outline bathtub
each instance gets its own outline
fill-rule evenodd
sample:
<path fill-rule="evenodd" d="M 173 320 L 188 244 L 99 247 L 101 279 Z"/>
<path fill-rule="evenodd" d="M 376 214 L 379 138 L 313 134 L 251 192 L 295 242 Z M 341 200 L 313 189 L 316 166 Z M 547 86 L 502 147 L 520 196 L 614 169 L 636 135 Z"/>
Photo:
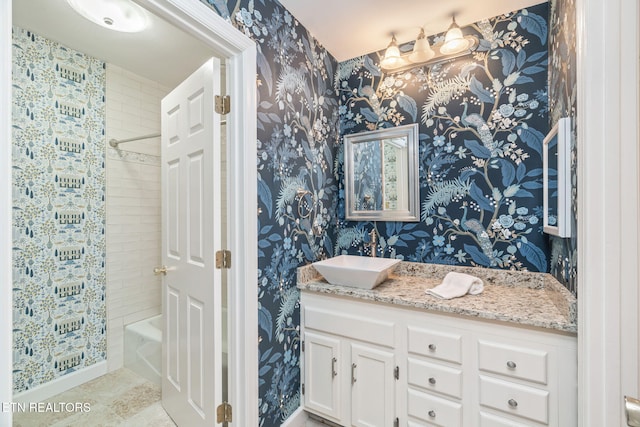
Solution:
<path fill-rule="evenodd" d="M 124 333 L 124 366 L 151 381 L 161 386 L 162 370 L 162 329 L 163 315 L 158 315 L 125 326 Z M 227 381 L 227 364 L 228 362 L 226 333 L 223 332 L 223 341 L 222 345 L 223 351 L 223 376 L 222 380 L 224 389 L 226 389 Z M 222 307 L 222 329 L 226 332 L 227 318 L 227 312 L 226 307 Z"/>
<path fill-rule="evenodd" d="M 124 335 L 124 366 L 151 381 L 161 386 L 162 365 L 161 363 L 162 347 L 162 325 L 163 315 L 158 315 L 125 326 Z"/>

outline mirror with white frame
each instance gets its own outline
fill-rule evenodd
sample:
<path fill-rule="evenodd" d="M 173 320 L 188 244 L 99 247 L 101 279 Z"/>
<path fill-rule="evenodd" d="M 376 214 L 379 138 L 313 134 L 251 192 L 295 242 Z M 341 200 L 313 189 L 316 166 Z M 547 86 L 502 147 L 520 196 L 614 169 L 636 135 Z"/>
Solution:
<path fill-rule="evenodd" d="M 571 237 L 571 178 L 570 174 L 571 166 L 570 148 L 571 134 L 571 121 L 569 117 L 559 119 L 545 138 L 543 142 L 543 228 L 545 233 L 565 238 Z"/>
<path fill-rule="evenodd" d="M 418 124 L 407 125 L 348 135 L 344 136 L 345 152 L 345 216 L 347 220 L 401 221 L 414 222 L 419 221 L 418 148 Z"/>

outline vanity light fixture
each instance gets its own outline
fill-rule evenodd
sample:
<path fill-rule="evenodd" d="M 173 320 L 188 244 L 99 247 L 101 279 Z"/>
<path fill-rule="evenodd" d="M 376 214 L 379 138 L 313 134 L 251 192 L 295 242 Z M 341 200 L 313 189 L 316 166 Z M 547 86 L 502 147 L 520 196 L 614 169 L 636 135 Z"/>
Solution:
<path fill-rule="evenodd" d="M 139 32 L 145 29 L 148 25 L 148 17 L 146 11 L 140 6 L 130 0 L 67 0 L 68 4 L 77 12 L 85 18 L 101 26 L 115 31 L 126 32 Z"/>
<path fill-rule="evenodd" d="M 382 67 L 391 69 L 396 68 L 403 64 L 400 54 L 395 35 L 392 35 L 392 39 L 387 48 L 384 57 L 381 62 Z"/>
<path fill-rule="evenodd" d="M 469 41 L 465 39 L 460 28 L 457 24 L 455 20 L 455 15 L 453 15 L 452 22 L 447 31 L 445 36 L 445 40 L 443 44 L 440 48 L 440 52 L 446 55 L 450 55 L 459 53 L 469 49 Z"/>
<path fill-rule="evenodd" d="M 423 29 L 422 28 L 415 41 L 413 51 L 401 54 L 394 34 L 392 40 L 386 50 L 380 65 L 383 70 L 389 72 L 398 72 L 419 66 L 431 64 L 459 57 L 467 54 L 473 51 L 478 45 L 479 41 L 477 37 L 470 35 L 464 36 L 456 22 L 454 17 L 452 23 L 446 33 L 444 42 L 438 44 L 433 46 L 430 45 Z"/>
<path fill-rule="evenodd" d="M 422 27 L 418 36 L 415 41 L 413 50 L 408 59 L 413 63 L 418 63 L 430 60 L 435 56 L 435 53 L 429 44 L 428 40 L 426 36 L 423 28 Z"/>

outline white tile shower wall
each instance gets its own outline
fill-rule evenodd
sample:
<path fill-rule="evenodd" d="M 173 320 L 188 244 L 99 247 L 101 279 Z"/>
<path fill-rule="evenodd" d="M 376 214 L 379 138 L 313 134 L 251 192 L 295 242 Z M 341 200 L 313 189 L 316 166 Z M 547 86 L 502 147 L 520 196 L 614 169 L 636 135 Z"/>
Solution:
<path fill-rule="evenodd" d="M 160 264 L 161 248 L 161 230 L 160 226 L 161 204 L 160 171 L 160 138 L 124 143 L 117 150 L 107 147 L 107 312 L 107 358 L 109 372 L 123 366 L 123 329 L 128 324 L 161 313 L 161 280 L 153 274 L 153 268 Z M 160 132 L 160 102 L 170 89 L 111 64 L 107 64 L 106 77 L 106 124 L 107 140 L 128 138 Z"/>

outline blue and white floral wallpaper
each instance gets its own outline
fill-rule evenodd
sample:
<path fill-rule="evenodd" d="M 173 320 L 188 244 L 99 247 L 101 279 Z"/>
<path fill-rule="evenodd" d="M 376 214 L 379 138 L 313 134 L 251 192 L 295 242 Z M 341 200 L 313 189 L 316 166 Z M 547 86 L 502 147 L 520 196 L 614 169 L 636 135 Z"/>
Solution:
<path fill-rule="evenodd" d="M 340 99 L 341 135 L 419 122 L 420 130 L 420 181 L 421 223 L 370 222 L 345 222 L 342 193 L 337 214 L 341 218 L 334 253 L 367 253 L 368 231 L 375 226 L 380 236 L 380 255 L 413 261 L 547 272 L 549 264 L 548 240 L 542 232 L 542 141 L 548 130 L 547 65 L 548 5 L 542 4 L 475 23 L 463 29 L 464 33 L 479 36 L 479 47 L 473 54 L 447 62 L 396 73 L 386 73 L 378 67 L 383 51 L 340 63 L 337 82 Z M 342 165 L 338 164 L 336 181 L 342 182 Z M 430 38 L 431 43 L 441 42 L 443 35 Z"/>
<path fill-rule="evenodd" d="M 258 143 L 258 219 L 259 348 L 260 426 L 278 426 L 300 406 L 300 374 L 299 365 L 300 349 L 299 292 L 296 287 L 296 268 L 333 255 L 333 241 L 338 187 L 334 175 L 335 154 L 338 146 L 338 101 L 333 88 L 337 62 L 280 3 L 274 0 L 208 0 L 214 10 L 255 41 L 257 46 Z"/>
<path fill-rule="evenodd" d="M 104 360 L 106 356 L 105 259 L 105 186 L 104 147 L 105 71 L 103 62 L 67 48 L 28 31 L 13 27 L 13 159 L 13 247 L 14 392 L 18 393 Z"/>
<path fill-rule="evenodd" d="M 299 405 L 299 294 L 295 286 L 296 267 L 342 252 L 363 253 L 370 228 L 378 227 L 383 255 L 414 261 L 549 271 L 548 239 L 542 233 L 541 215 L 542 139 L 548 130 L 547 61 L 548 8 L 547 3 L 473 24 L 463 30 L 480 36 L 480 49 L 471 56 L 435 66 L 418 68 L 397 75 L 386 75 L 379 69 L 380 53 L 357 58 L 338 64 L 276 0 L 201 0 L 257 43 L 259 212 L 260 426 L 279 426 Z M 419 122 L 420 128 L 421 223 L 345 223 L 342 181 L 342 150 L 338 129 L 343 134 Z"/>
<path fill-rule="evenodd" d="M 550 0 L 550 32 L 549 43 L 550 47 L 549 76 L 549 85 L 550 125 L 554 124 L 562 117 L 571 117 L 572 134 L 571 141 L 571 154 L 572 210 L 571 223 L 572 237 L 567 239 L 551 236 L 551 255 L 550 272 L 572 292 L 577 295 L 577 161 L 577 124 L 576 120 L 577 110 L 577 64 L 576 37 L 576 7 L 575 0 Z"/>

